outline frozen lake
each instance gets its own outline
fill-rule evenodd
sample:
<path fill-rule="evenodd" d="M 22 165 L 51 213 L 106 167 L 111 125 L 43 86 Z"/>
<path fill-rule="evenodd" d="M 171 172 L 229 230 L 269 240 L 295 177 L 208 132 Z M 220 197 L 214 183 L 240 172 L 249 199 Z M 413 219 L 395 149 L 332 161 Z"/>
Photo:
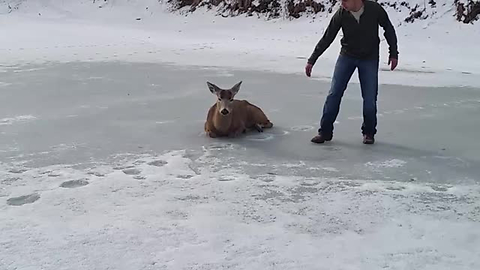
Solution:
<path fill-rule="evenodd" d="M 480 88 L 425 88 L 382 84 L 379 94 L 379 130 L 375 145 L 363 145 L 360 129 L 362 112 L 359 85 L 351 83 L 343 99 L 332 142 L 321 145 L 312 144 L 329 84 L 303 76 L 206 68 L 190 68 L 155 64 L 74 62 L 62 64 L 0 67 L 0 206 L 0 269 L 91 269 L 95 266 L 105 269 L 223 269 L 227 267 L 250 269 L 479 269 L 480 265 L 480 145 L 478 141 L 480 126 Z M 208 108 L 217 100 L 206 87 L 206 80 L 227 88 L 241 80 L 243 84 L 238 95 L 261 107 L 274 124 L 273 129 L 234 139 L 210 139 L 203 134 L 203 126 Z"/>
<path fill-rule="evenodd" d="M 264 163 L 263 171 L 252 171 L 252 174 L 275 172 L 306 176 L 332 176 L 350 179 L 375 179 L 401 181 L 417 180 L 423 182 L 450 183 L 478 182 L 480 173 L 480 145 L 477 141 L 480 124 L 480 89 L 460 88 L 420 88 L 384 85 L 379 90 L 379 130 L 376 146 L 361 145 L 360 127 L 362 119 L 360 90 L 358 84 L 350 84 L 345 95 L 335 129 L 334 142 L 314 146 L 309 140 L 316 132 L 328 84 L 301 76 L 213 69 L 194 69 L 152 64 L 108 63 L 79 63 L 7 68 L 0 75 L 2 85 L 0 115 L 1 134 L 0 155 L 2 162 L 19 162 L 35 167 L 57 164 L 93 164 L 119 154 L 161 153 L 165 151 L 184 149 L 201 153 L 203 148 L 214 147 L 223 158 L 239 158 L 232 166 L 245 162 L 253 164 Z M 262 107 L 274 123 L 274 129 L 262 133 L 252 133 L 241 139 L 211 139 L 204 136 L 203 127 L 208 109 L 216 100 L 205 85 L 207 80 L 228 88 L 240 80 L 244 82 L 237 98 L 245 98 Z M 274 166 L 282 163 L 303 164 L 300 170 L 293 172 L 291 168 L 281 171 Z M 244 163 L 246 171 L 254 168 Z"/>

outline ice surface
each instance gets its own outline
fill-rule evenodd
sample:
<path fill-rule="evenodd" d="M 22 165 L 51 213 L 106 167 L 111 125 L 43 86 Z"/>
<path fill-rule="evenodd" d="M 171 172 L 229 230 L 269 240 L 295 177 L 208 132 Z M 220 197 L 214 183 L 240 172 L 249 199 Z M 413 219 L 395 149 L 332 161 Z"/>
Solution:
<path fill-rule="evenodd" d="M 398 269 L 476 269 L 480 266 L 479 253 L 479 146 L 476 142 L 479 124 L 480 90 L 470 88 L 422 88 L 382 85 L 379 97 L 379 132 L 375 146 L 361 144 L 361 100 L 358 85 L 352 83 L 347 90 L 336 127 L 334 141 L 324 145 L 313 145 L 308 140 L 315 134 L 328 83 L 307 79 L 303 76 L 206 68 L 202 69 L 155 64 L 87 62 L 24 67 L 29 72 L 8 71 L 0 74 L 0 80 L 8 82 L 10 87 L 1 93 L 0 115 L 13 119 L 30 114 L 29 121 L 15 121 L 2 127 L 0 138 L 0 212 L 1 263 L 3 269 L 109 269 L 348 269 L 375 268 Z M 204 83 L 208 80 L 227 87 L 243 79 L 238 98 L 245 98 L 262 107 L 275 125 L 273 129 L 235 139 L 210 139 L 202 131 L 207 109 L 216 100 Z"/>

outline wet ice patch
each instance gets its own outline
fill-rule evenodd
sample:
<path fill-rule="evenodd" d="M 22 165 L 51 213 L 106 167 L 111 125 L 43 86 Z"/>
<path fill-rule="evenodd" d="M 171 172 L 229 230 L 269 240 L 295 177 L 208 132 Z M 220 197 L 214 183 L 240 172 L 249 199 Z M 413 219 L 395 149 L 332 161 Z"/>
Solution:
<path fill-rule="evenodd" d="M 38 118 L 34 117 L 36 116 L 28 115 L 20 115 L 22 116 L 18 116 L 10 118 L 4 118 L 0 119 L 0 125 L 11 125 L 18 122 L 22 123 L 32 121 Z"/>

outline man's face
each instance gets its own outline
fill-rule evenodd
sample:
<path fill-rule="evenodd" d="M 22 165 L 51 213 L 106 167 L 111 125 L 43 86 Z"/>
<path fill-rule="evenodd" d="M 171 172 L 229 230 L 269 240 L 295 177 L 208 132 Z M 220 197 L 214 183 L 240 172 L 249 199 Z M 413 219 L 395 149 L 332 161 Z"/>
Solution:
<path fill-rule="evenodd" d="M 353 11 L 356 6 L 356 4 L 357 0 L 342 0 L 342 7 L 349 11 Z"/>

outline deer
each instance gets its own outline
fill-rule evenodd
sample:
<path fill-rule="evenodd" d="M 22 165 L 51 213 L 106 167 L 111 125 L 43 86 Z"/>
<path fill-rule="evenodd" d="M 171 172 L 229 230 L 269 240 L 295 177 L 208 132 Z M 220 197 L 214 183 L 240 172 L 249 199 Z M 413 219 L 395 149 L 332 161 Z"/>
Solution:
<path fill-rule="evenodd" d="M 273 124 L 267 117 L 264 112 L 260 108 L 246 100 L 239 100 L 235 99 L 236 94 L 239 92 L 242 81 L 240 81 L 229 89 L 223 89 L 212 83 L 207 81 L 207 84 L 209 91 L 217 97 L 216 103 L 212 105 L 208 111 L 207 118 L 204 127 L 204 129 L 207 135 L 212 138 L 221 137 L 227 137 L 234 138 L 251 130 L 255 130 L 262 133 L 265 128 L 272 128 Z"/>

